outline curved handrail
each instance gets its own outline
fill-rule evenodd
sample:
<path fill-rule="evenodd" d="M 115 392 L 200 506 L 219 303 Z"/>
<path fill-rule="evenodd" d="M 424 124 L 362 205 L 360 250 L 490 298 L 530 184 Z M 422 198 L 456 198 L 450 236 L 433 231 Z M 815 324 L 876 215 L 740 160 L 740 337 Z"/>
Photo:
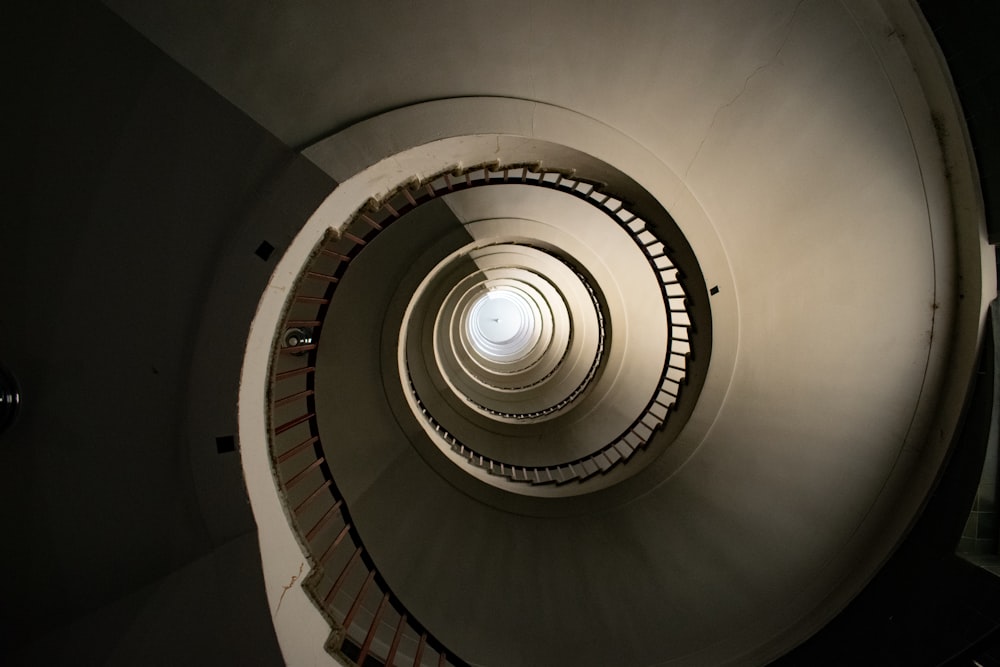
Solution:
<path fill-rule="evenodd" d="M 388 587 L 360 540 L 323 450 L 316 414 L 315 393 L 317 341 L 335 290 L 351 262 L 376 235 L 412 209 L 438 196 L 464 189 L 500 183 L 524 183 L 561 190 L 601 208 L 634 238 L 659 278 L 671 333 L 660 389 L 626 432 L 590 457 L 547 468 L 515 467 L 481 456 L 452 437 L 450 444 L 473 464 L 517 482 L 562 484 L 604 472 L 646 446 L 654 431 L 660 428 L 678 399 L 690 359 L 692 322 L 688 313 L 681 273 L 646 222 L 628 210 L 625 202 L 602 191 L 601 184 L 575 178 L 568 172 L 546 170 L 537 165 L 500 166 L 496 164 L 444 173 L 426 181 L 407 184 L 380 201 L 371 201 L 337 234 L 333 233 L 318 246 L 290 296 L 272 355 L 270 392 L 271 412 L 271 459 L 291 523 L 311 562 L 312 570 L 302 585 L 333 628 L 326 648 L 354 664 L 464 665 L 461 660 L 451 655 L 406 609 Z"/>

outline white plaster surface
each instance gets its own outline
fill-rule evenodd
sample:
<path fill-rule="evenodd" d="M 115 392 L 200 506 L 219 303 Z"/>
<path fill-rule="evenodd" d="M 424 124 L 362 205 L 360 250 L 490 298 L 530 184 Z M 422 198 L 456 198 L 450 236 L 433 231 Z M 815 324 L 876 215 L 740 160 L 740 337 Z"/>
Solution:
<path fill-rule="evenodd" d="M 463 5 L 432 29 L 421 12 L 406 12 L 409 31 L 347 31 L 323 46 L 298 41 L 292 50 L 313 49 L 303 71 L 278 84 L 287 64 L 276 44 L 286 30 L 308 31 L 295 11 L 289 24 L 246 27 L 271 46 L 245 63 L 208 61 L 203 41 L 175 42 L 176 53 L 282 137 L 299 141 L 382 110 L 424 99 L 486 93 L 534 100 L 468 98 L 409 107 L 353 127 L 305 152 L 342 182 L 283 257 L 264 297 L 248 342 L 240 414 L 245 471 L 262 538 L 262 556 L 272 609 L 304 559 L 274 491 L 264 440 L 264 364 L 287 290 L 317 239 L 373 194 L 464 161 L 472 164 L 532 137 L 574 146 L 621 168 L 662 201 L 691 241 L 709 284 L 721 286 L 712 303 L 716 331 L 709 379 L 688 427 L 663 459 L 674 475 L 655 491 L 660 514 L 645 504 L 600 525 L 639 550 L 627 553 L 609 547 L 602 555 L 621 560 L 659 558 L 666 564 L 644 588 L 672 596 L 673 613 L 689 622 L 650 629 L 678 663 L 766 660 L 803 638 L 836 613 L 872 575 L 906 530 L 937 473 L 960 409 L 986 304 L 997 289 L 985 261 L 979 206 L 961 186 L 963 145 L 946 142 L 957 182 L 948 180 L 930 111 L 952 106 L 933 85 L 942 73 L 890 35 L 892 26 L 876 2 L 640 3 L 627 13 L 609 4 L 581 14 L 556 3 L 529 3 L 487 16 Z M 421 599 L 423 588 L 381 536 L 373 541 L 394 580 L 458 648 L 523 662 L 529 655 L 498 641 L 486 646 L 463 606 L 439 610 Z M 326 625 L 295 585 L 274 619 L 289 664 L 322 664 Z M 613 624 L 619 602 L 597 589 L 579 611 Z M 378 25 L 386 7 L 346 8 L 335 19 L 341 25 Z M 469 515 L 435 526 L 442 542 L 467 532 Z M 491 610 L 500 637 L 534 635 Z M 536 560 L 512 554 L 511 571 L 537 577 Z M 255 59 L 270 59 L 258 85 L 247 79 Z M 485 21 L 494 37 L 488 53 L 474 36 Z M 644 521 L 661 528 L 655 536 L 625 534 Z M 494 535 L 519 528 L 492 514 Z M 958 273 L 965 279 L 965 302 L 956 300 Z M 498 592 L 487 582 L 475 593 L 488 597 Z M 632 659 L 652 655 L 637 643 Z M 601 650 L 583 641 L 578 650 Z"/>

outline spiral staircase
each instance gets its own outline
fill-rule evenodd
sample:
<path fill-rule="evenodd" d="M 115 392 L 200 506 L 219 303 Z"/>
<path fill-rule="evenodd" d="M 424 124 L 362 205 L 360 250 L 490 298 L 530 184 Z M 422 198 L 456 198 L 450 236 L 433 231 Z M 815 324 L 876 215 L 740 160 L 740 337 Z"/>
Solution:
<path fill-rule="evenodd" d="M 846 664 L 872 656 L 911 663 L 988 659 L 1000 614 L 988 593 L 1000 587 L 950 560 L 996 428 L 996 273 L 984 144 L 971 143 L 952 78 L 917 5 L 870 1 L 822 2 L 451 5 L 207 3 L 185 7 L 115 0 L 66 10 L 35 9 L 24 18 L 24 164 L 18 189 L 25 211 L 3 253 L 10 296 L 0 331 L 19 404 L 2 439 L 13 478 L 5 514 L 20 551 L 8 551 L 3 646 L 12 663 L 478 665 Z M 946 609 L 969 626 L 942 629 Z M 911 613 L 899 609 L 914 590 L 923 591 Z"/>

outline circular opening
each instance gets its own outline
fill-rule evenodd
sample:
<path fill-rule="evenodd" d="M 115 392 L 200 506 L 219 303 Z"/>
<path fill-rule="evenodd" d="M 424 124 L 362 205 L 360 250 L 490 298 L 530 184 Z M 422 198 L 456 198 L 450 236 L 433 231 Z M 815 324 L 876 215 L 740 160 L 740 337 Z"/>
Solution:
<path fill-rule="evenodd" d="M 472 302 L 466 324 L 469 341 L 474 351 L 485 359 L 502 363 L 511 363 L 521 360 L 530 353 L 538 339 L 541 323 L 540 305 L 515 287 L 498 286 L 483 293 Z"/>

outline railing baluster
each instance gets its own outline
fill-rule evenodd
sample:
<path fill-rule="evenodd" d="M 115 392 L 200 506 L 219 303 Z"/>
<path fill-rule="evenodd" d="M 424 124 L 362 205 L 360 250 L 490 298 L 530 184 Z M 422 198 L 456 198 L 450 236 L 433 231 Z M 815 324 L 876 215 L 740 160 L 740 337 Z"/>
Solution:
<path fill-rule="evenodd" d="M 320 466 L 325 461 L 324 457 L 320 457 L 312 462 L 301 471 L 285 482 L 285 488 L 288 489 L 299 483 L 305 476 L 309 472 Z"/>
<path fill-rule="evenodd" d="M 669 403 L 665 403 L 659 399 L 661 398 L 658 393 L 657 396 L 654 400 L 654 404 L 655 404 L 667 409 L 672 409 L 673 405 L 673 402 Z"/>
<path fill-rule="evenodd" d="M 336 514 L 340 511 L 343 501 L 338 499 L 334 504 L 320 519 L 306 534 L 306 540 L 311 541 L 322 527 Z"/>
<path fill-rule="evenodd" d="M 315 390 L 307 389 L 274 401 L 274 407 L 280 407 L 288 404 L 298 399 L 303 399 L 313 394 Z"/>
<path fill-rule="evenodd" d="M 328 282 L 335 283 L 339 282 L 339 278 L 335 276 L 312 271 L 308 271 L 304 274 L 307 277 Z"/>
<path fill-rule="evenodd" d="M 313 445 L 319 440 L 319 436 L 317 435 L 311 437 L 284 453 L 275 458 L 276 463 L 282 463 L 286 461 L 307 448 L 311 445 Z"/>
<path fill-rule="evenodd" d="M 343 539 L 349 532 L 350 528 L 350 524 L 345 524 L 341 531 L 320 557 L 319 562 L 322 564 L 336 548 L 340 544 Z"/>
<path fill-rule="evenodd" d="M 364 597 L 369 587 L 375 576 L 375 571 L 371 570 L 368 574 L 353 602 L 351 607 L 342 624 L 344 631 L 345 637 L 347 636 L 354 618 L 360 609 L 362 605 Z"/>
<path fill-rule="evenodd" d="M 296 426 L 306 422 L 315 415 L 312 413 L 308 413 L 303 415 L 281 425 L 275 428 L 275 435 L 279 435 L 287 431 Z"/>
<path fill-rule="evenodd" d="M 296 295 L 294 298 L 295 301 L 302 303 L 312 303 L 317 304 L 324 305 L 329 303 L 329 299 L 322 297 L 311 296 L 301 295 Z"/>
<path fill-rule="evenodd" d="M 304 345 L 299 345 L 280 348 L 280 353 L 285 354 L 300 354 L 312 350 L 316 349 L 317 345 L 315 344 L 302 344 Z"/>
<path fill-rule="evenodd" d="M 350 262 L 350 257 L 341 253 L 325 248 L 320 250 L 320 253 L 328 256 L 333 257 L 343 262 Z"/>
<path fill-rule="evenodd" d="M 394 667 L 394 659 L 407 622 L 407 617 L 406 613 L 402 613 L 398 622 L 396 628 L 385 663 L 385 667 Z"/>
<path fill-rule="evenodd" d="M 296 514 L 300 513 L 304 507 L 317 497 L 318 497 L 320 493 L 331 485 L 331 480 L 325 480 L 322 485 L 301 502 L 298 506 L 295 507 L 294 512 Z"/>
<path fill-rule="evenodd" d="M 389 593 L 385 592 L 377 608 L 370 627 L 367 633 L 358 658 L 356 662 L 359 666 L 363 665 L 371 646 L 371 644 L 377 631 L 380 620 L 389 599 Z"/>
<path fill-rule="evenodd" d="M 309 366 L 278 373 L 275 376 L 275 381 L 280 381 L 303 374 L 307 374 L 315 371 L 315 367 Z"/>
<path fill-rule="evenodd" d="M 419 640 L 417 649 L 414 656 L 413 667 L 420 667 L 422 660 L 423 651 L 426 644 L 427 635 L 426 633 L 422 633 Z"/>
<path fill-rule="evenodd" d="M 376 230 L 382 230 L 383 227 L 373 219 L 364 213 L 360 213 L 359 216 L 363 221 Z"/>
<path fill-rule="evenodd" d="M 328 604 L 335 596 L 346 580 L 347 576 L 354 565 L 360 557 L 362 551 L 361 547 L 357 547 L 350 559 L 335 581 L 333 586 L 324 599 L 324 605 Z"/>

